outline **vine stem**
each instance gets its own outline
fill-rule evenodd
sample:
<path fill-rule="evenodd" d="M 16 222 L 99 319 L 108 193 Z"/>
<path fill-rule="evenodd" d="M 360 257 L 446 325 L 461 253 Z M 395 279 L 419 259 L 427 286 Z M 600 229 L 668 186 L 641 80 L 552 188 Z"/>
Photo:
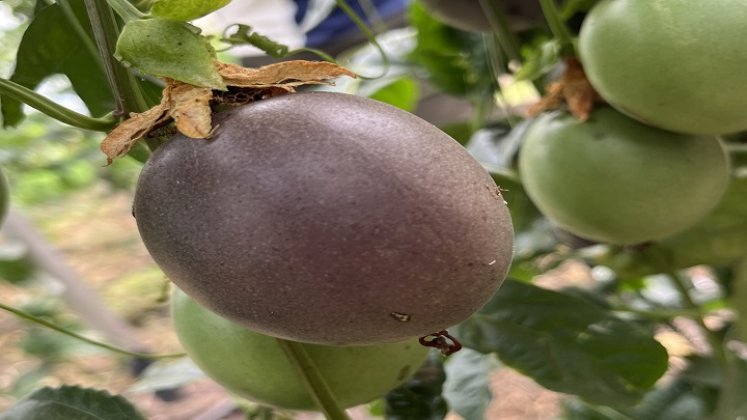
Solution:
<path fill-rule="evenodd" d="M 577 55 L 573 37 L 564 22 L 562 18 L 555 2 L 557 0 L 540 0 L 540 4 L 546 21 L 554 37 L 560 41 L 562 50 L 570 55 Z"/>
<path fill-rule="evenodd" d="M 58 332 L 89 344 L 120 354 L 145 359 L 161 359 L 183 357 L 187 355 L 183 353 L 165 354 L 160 355 L 156 354 L 144 353 L 130 351 L 85 337 L 42 319 L 16 308 L 0 303 L 0 309 L 7 311 L 23 319 L 27 320 L 44 327 Z"/>
<path fill-rule="evenodd" d="M 371 30 L 365 22 L 345 0 L 335 0 L 337 5 L 348 17 L 365 36 L 369 41 L 377 50 L 382 58 L 383 66 L 382 74 L 375 77 L 370 77 L 359 75 L 358 76 L 363 79 L 376 79 L 384 76 L 389 72 L 390 62 L 388 56 L 383 48 L 376 38 L 376 34 Z"/>
<path fill-rule="evenodd" d="M 98 50 L 104 66 L 107 79 L 117 105 L 117 114 L 125 116 L 132 112 L 144 112 L 148 108 L 133 75 L 120 63 L 113 56 L 119 34 L 119 28 L 111 8 L 107 4 L 106 0 L 84 0 Z M 116 0 L 108 0 L 112 3 L 120 3 Z M 127 0 L 121 0 L 128 4 Z"/>
<path fill-rule="evenodd" d="M 322 411 L 329 420 L 350 420 L 345 411 L 340 407 L 317 367 L 304 348 L 302 343 L 277 338 L 277 341 L 285 353 L 290 362 L 294 365 L 298 372 L 302 377 L 312 397 Z"/>
<path fill-rule="evenodd" d="M 732 405 L 732 395 L 731 388 L 735 382 L 734 371 L 729 355 L 725 348 L 724 341 L 712 330 L 706 325 L 702 308 L 694 301 L 690 295 L 690 291 L 683 278 L 674 272 L 667 272 L 666 275 L 681 297 L 686 307 L 694 311 L 695 315 L 690 317 L 700 326 L 711 348 L 714 357 L 723 375 L 723 379 L 719 397 L 715 411 L 716 411 L 715 418 L 719 419 L 724 418 L 728 418 Z"/>
<path fill-rule="evenodd" d="M 76 112 L 54 102 L 32 90 L 6 79 L 0 78 L 0 93 L 26 104 L 39 111 L 63 123 L 79 128 L 105 132 L 111 130 L 117 121 L 112 115 L 108 115 L 101 118 L 90 117 Z"/>

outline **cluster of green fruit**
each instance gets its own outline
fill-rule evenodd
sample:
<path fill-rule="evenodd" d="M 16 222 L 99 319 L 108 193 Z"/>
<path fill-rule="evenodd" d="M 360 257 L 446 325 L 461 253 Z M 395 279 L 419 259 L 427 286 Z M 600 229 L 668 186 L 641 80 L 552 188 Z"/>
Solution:
<path fill-rule="evenodd" d="M 527 192 L 544 214 L 559 226 L 581 237 L 611 244 L 628 245 L 664 239 L 693 226 L 717 205 L 729 183 L 729 162 L 721 141 L 717 136 L 747 129 L 747 97 L 743 87 L 747 85 L 747 74 L 743 70 L 747 54 L 728 40 L 743 38 L 747 4 L 735 1 L 701 4 L 676 1 L 644 2 L 628 0 L 603 0 L 594 6 L 583 22 L 578 43 L 579 58 L 591 84 L 611 107 L 601 107 L 594 111 L 586 123 L 561 113 L 541 115 L 530 127 L 520 154 L 520 172 Z"/>
<path fill-rule="evenodd" d="M 442 331 L 466 319 L 488 301 L 504 280 L 512 257 L 513 229 L 507 208 L 499 189 L 482 167 L 455 141 L 434 126 L 411 114 L 366 98 L 334 93 L 296 93 L 259 101 L 216 114 L 213 121 L 215 133 L 209 140 L 196 140 L 178 135 L 157 149 L 141 172 L 133 209 L 143 241 L 156 262 L 181 291 L 172 299 L 175 328 L 188 354 L 209 375 L 230 390 L 250 399 L 285 408 L 313 409 L 313 400 L 302 385 L 301 375 L 282 352 L 278 340 L 301 341 L 342 406 L 352 406 L 379 397 L 414 373 L 427 354 L 417 339 Z"/>
<path fill-rule="evenodd" d="M 629 0 L 601 0 L 584 18 L 578 42 L 578 54 L 590 83 L 609 105 L 596 109 L 585 123 L 562 111 L 540 115 L 532 123 L 520 152 L 519 169 L 525 190 L 541 211 L 560 228 L 585 239 L 619 245 L 631 245 L 664 239 L 690 228 L 705 217 L 719 202 L 730 181 L 728 159 L 719 135 L 747 130 L 747 71 L 747 52 L 736 40 L 746 37 L 747 3 L 737 0 L 702 3 L 671 0 L 652 2 Z M 437 0 L 422 0 L 424 7 L 448 23 L 464 30 L 483 31 L 491 25 L 480 0 L 464 2 L 458 6 Z"/>

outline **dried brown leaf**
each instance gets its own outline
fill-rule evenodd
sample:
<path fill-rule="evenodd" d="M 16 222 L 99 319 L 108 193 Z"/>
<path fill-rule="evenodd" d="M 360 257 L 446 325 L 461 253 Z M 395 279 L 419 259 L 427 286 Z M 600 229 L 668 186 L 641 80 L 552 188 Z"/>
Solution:
<path fill-rule="evenodd" d="M 277 87 L 292 91 L 292 87 L 308 84 L 321 84 L 332 79 L 343 76 L 356 77 L 354 73 L 349 70 L 334 63 L 298 60 L 275 63 L 257 68 L 248 68 L 226 63 L 216 62 L 217 69 L 228 86 L 255 88 Z"/>
<path fill-rule="evenodd" d="M 536 115 L 544 111 L 558 108 L 565 104 L 568 106 L 568 110 L 579 120 L 584 121 L 588 119 L 593 109 L 595 103 L 605 102 L 603 100 L 589 82 L 579 61 L 574 58 L 566 58 L 565 63 L 566 67 L 564 72 L 560 79 L 549 86 L 546 95 L 538 102 L 529 109 L 529 115 Z"/>
<path fill-rule="evenodd" d="M 137 114 L 131 114 L 129 119 L 125 120 L 109 133 L 100 146 L 101 149 L 107 157 L 108 164 L 112 163 L 114 159 L 126 155 L 135 144 L 140 139 L 144 136 L 156 126 L 166 121 L 170 118 L 168 114 L 168 104 L 163 100 L 161 103 L 145 112 Z"/>
<path fill-rule="evenodd" d="M 180 82 L 167 81 L 167 86 L 164 92 L 164 96 L 168 98 L 169 108 L 169 112 L 174 121 L 179 132 L 189 137 L 201 139 L 209 136 L 212 130 L 211 120 L 212 110 L 211 112 L 210 102 L 214 95 L 211 88 L 198 87 Z"/>

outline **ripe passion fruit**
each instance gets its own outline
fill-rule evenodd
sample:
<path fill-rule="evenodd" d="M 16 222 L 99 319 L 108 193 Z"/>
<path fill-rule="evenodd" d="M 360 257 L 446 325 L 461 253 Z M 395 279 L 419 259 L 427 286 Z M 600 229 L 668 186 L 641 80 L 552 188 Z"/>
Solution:
<path fill-rule="evenodd" d="M 628 245 L 666 238 L 695 224 L 717 205 L 729 183 L 728 159 L 721 142 L 715 137 L 686 135 L 662 130 L 642 124 L 608 107 L 594 110 L 587 122 L 581 122 L 571 115 L 563 112 L 554 112 L 540 115 L 528 129 L 519 156 L 519 168 L 525 191 L 543 213 L 560 227 L 583 238 L 619 245 Z"/>
<path fill-rule="evenodd" d="M 194 299 L 215 312 L 261 333 L 297 341 L 338 345 L 392 342 L 433 333 L 463 321 L 490 299 L 505 277 L 512 257 L 513 232 L 510 217 L 498 187 L 478 163 L 454 140 L 417 116 L 369 99 L 334 93 L 297 93 L 264 100 L 214 115 L 213 127 L 218 127 L 210 140 L 195 140 L 178 135 L 155 151 L 140 175 L 133 209 L 141 236 L 151 255 L 169 278 Z"/>

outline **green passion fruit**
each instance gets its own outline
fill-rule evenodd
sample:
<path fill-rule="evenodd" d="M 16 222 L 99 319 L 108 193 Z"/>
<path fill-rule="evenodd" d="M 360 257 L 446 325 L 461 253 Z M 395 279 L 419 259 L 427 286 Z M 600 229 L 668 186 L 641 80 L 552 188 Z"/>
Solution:
<path fill-rule="evenodd" d="M 294 365 L 287 357 L 277 338 L 256 333 L 213 313 L 177 289 L 172 296 L 171 307 L 173 321 L 177 335 L 189 357 L 211 378 L 234 394 L 253 401 L 281 408 L 299 410 L 317 410 L 314 401 L 306 389 L 303 378 Z M 350 346 L 346 347 L 306 344 L 302 345 L 341 406 L 349 407 L 369 402 L 380 397 L 406 380 L 425 362 L 428 350 L 419 344 L 416 338 L 407 341 L 366 346 Z"/>
<path fill-rule="evenodd" d="M 579 38 L 579 55 L 589 80 L 604 99 L 624 113 L 651 125 L 678 132 L 698 134 L 724 134 L 747 130 L 747 52 L 743 40 L 747 38 L 747 2 L 740 0 L 723 0 L 719 2 L 671 0 L 646 1 L 638 0 L 601 0 L 584 19 Z"/>
<path fill-rule="evenodd" d="M 608 107 L 594 110 L 587 122 L 581 122 L 566 112 L 554 112 L 541 115 L 532 124 L 526 134 L 519 156 L 519 169 L 526 192 L 542 212 L 560 227 L 583 238 L 619 245 L 628 245 L 666 238 L 695 224 L 717 205 L 729 182 L 728 159 L 721 142 L 715 137 L 686 135 L 657 129 L 640 123 Z"/>
<path fill-rule="evenodd" d="M 166 275 L 190 296 L 217 313 L 261 333 L 298 341 L 326 344 L 370 344 L 396 341 L 437 332 L 464 320 L 490 299 L 505 278 L 512 256 L 513 232 L 509 212 L 497 186 L 481 166 L 455 141 L 426 121 L 383 103 L 351 95 L 318 92 L 290 94 L 257 102 L 214 115 L 215 134 L 208 140 L 197 140 L 178 135 L 157 149 L 143 169 L 138 184 L 133 211 L 145 246 Z"/>

